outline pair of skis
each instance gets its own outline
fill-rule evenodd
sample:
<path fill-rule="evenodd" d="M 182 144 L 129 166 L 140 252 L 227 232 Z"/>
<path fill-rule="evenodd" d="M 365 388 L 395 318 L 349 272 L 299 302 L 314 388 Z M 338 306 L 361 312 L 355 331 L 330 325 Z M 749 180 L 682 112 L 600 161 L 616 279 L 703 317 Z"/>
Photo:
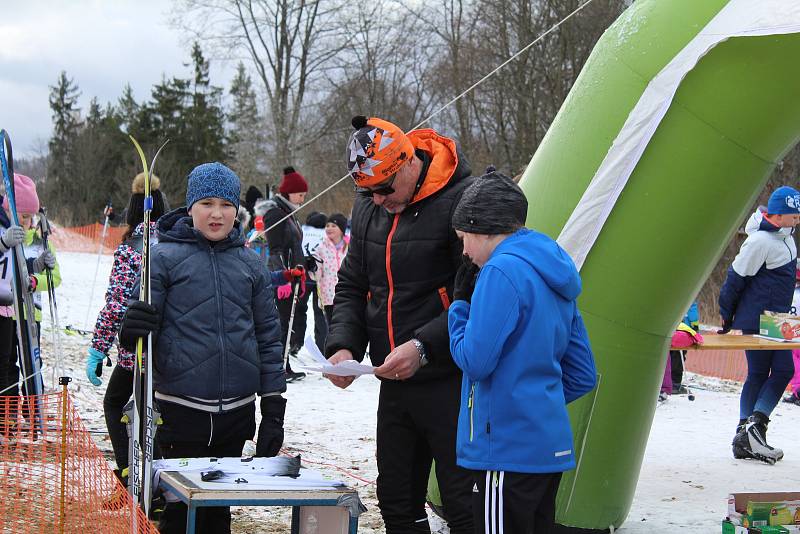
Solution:
<path fill-rule="evenodd" d="M 32 296 L 29 291 L 30 279 L 23 244 L 13 247 L 12 254 L 14 308 L 21 365 L 23 376 L 22 382 L 25 396 L 35 395 L 26 404 L 26 408 L 29 412 L 28 417 L 32 424 L 32 433 L 34 438 L 42 429 L 42 400 L 43 384 L 41 374 L 41 358 L 38 333 L 35 317 L 35 309 Z M 0 130 L 0 165 L 13 223 L 20 227 L 18 214 L 16 210 L 12 146 L 9 134 L 4 130 Z"/>
<path fill-rule="evenodd" d="M 133 381 L 134 406 L 131 420 L 129 476 L 128 483 L 135 504 L 139 504 L 149 518 L 152 498 L 152 468 L 154 440 L 158 415 L 154 408 L 152 372 L 153 366 L 153 355 L 152 333 L 146 338 L 147 348 L 147 358 L 143 361 L 144 346 L 145 340 L 140 337 L 137 343 L 135 369 Z M 151 304 L 150 261 L 150 226 L 153 201 L 151 194 L 151 177 L 158 156 L 169 141 L 167 140 L 157 151 L 149 167 L 144 152 L 136 139 L 129 135 L 139 155 L 145 175 L 144 223 L 139 300 Z M 131 516 L 133 533 L 138 531 L 137 516 L 134 512 Z"/>

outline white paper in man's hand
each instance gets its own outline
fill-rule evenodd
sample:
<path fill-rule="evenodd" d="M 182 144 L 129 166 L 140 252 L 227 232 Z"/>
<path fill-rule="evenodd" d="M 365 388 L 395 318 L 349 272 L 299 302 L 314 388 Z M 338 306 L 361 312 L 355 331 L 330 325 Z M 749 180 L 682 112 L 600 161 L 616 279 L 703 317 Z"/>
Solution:
<path fill-rule="evenodd" d="M 296 368 L 306 372 L 322 373 L 339 376 L 358 376 L 370 374 L 374 374 L 374 367 L 370 365 L 360 363 L 354 360 L 347 360 L 334 365 L 330 364 L 328 360 L 322 355 L 314 341 L 311 337 L 306 337 L 304 344 L 305 348 L 311 355 L 314 360 L 314 365 L 295 366 Z"/>

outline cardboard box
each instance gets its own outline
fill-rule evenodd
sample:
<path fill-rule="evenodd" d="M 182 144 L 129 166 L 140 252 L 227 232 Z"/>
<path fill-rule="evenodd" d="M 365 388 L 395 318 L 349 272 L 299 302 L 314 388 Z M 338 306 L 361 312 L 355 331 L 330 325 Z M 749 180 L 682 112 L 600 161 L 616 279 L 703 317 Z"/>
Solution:
<path fill-rule="evenodd" d="M 722 524 L 723 534 L 736 534 L 751 533 L 755 534 L 780 533 L 800 534 L 800 525 L 777 525 L 773 523 L 780 521 L 793 521 L 800 518 L 798 511 L 794 506 L 800 499 L 800 492 L 760 492 L 756 493 L 732 493 L 728 495 L 728 507 L 726 520 Z M 782 526 L 784 530 L 777 529 L 769 531 L 766 527 L 777 527 Z"/>
<path fill-rule="evenodd" d="M 795 340 L 800 341 L 800 317 L 789 315 L 791 314 L 771 312 L 768 311 L 760 315 L 759 330 L 759 335 L 778 340 Z"/>

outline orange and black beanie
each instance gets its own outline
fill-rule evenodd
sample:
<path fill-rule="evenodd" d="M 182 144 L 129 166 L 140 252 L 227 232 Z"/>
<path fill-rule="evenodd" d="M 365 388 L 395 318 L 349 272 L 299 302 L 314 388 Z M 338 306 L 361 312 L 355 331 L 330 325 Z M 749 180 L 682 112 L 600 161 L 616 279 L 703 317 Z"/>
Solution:
<path fill-rule="evenodd" d="M 355 116 L 351 122 L 356 131 L 350 137 L 346 152 L 348 171 L 358 187 L 369 187 L 378 185 L 386 181 L 413 157 L 414 151 L 412 143 L 402 130 L 393 123 L 375 117 Z"/>
<path fill-rule="evenodd" d="M 279 192 L 283 195 L 294 193 L 301 193 L 308 192 L 308 184 L 305 178 L 292 167 L 288 166 L 283 169 L 284 175 L 279 187 Z"/>

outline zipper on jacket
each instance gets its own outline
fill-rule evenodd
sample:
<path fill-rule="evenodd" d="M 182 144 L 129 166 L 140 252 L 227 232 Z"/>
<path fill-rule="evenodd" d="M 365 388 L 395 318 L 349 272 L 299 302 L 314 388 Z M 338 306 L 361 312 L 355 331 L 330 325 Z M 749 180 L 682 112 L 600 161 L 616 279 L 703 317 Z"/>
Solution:
<path fill-rule="evenodd" d="M 217 262 L 215 252 L 212 246 L 210 250 L 211 259 L 215 282 L 215 290 L 218 312 L 218 326 L 219 324 L 218 337 L 221 351 L 220 360 L 220 377 L 221 377 L 219 393 L 219 410 L 222 411 L 223 404 L 225 377 L 225 367 L 224 363 L 226 352 L 224 337 L 223 313 L 222 306 L 222 297 L 220 287 L 220 281 Z"/>
<path fill-rule="evenodd" d="M 387 237 L 386 248 L 386 254 L 385 263 L 387 275 L 388 286 L 387 311 L 387 316 L 388 334 L 390 346 L 390 350 L 395 350 L 395 344 L 392 320 L 392 303 L 394 291 L 393 283 L 393 279 L 391 267 L 391 242 L 399 222 L 400 214 L 395 214 L 393 224 Z"/>
<path fill-rule="evenodd" d="M 448 310 L 451 302 L 447 293 L 446 287 L 440 287 L 438 291 L 444 310 Z"/>
<path fill-rule="evenodd" d="M 473 429 L 474 431 L 473 422 L 473 416 L 474 398 L 475 384 L 470 385 L 470 391 L 468 399 L 468 404 L 470 424 L 470 442 L 473 441 Z"/>

